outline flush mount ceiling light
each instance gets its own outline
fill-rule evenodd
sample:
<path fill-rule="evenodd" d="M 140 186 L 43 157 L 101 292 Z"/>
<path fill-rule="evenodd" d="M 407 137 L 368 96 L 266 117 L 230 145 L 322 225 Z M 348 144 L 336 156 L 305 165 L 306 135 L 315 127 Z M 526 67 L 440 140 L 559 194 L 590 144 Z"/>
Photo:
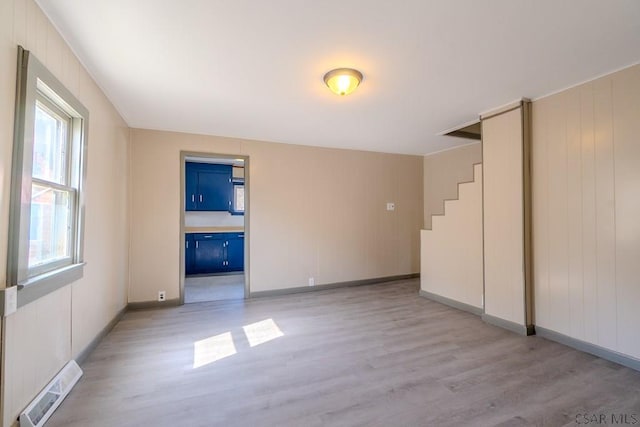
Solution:
<path fill-rule="evenodd" d="M 349 68 L 339 68 L 327 72 L 324 76 L 324 81 L 331 91 L 338 95 L 342 96 L 347 95 L 355 90 L 363 79 L 362 73 L 357 70 Z"/>

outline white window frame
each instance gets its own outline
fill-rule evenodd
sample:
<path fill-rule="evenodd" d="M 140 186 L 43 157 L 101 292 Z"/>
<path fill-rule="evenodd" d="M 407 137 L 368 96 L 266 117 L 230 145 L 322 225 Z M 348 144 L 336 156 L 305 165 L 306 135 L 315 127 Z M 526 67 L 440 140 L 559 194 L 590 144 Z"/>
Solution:
<path fill-rule="evenodd" d="M 18 45 L 18 60 L 12 177 L 8 260 L 8 286 L 18 286 L 18 307 L 22 306 L 75 281 L 83 277 L 84 199 L 84 192 L 86 172 L 87 142 L 89 112 L 62 83 L 41 64 L 32 53 Z M 35 112 L 37 100 L 52 104 L 69 117 L 69 182 L 64 186 L 58 186 L 72 194 L 72 245 L 71 258 L 59 263 L 51 263 L 44 267 L 35 267 L 30 270 L 28 265 L 31 210 L 31 196 L 32 182 L 40 182 L 32 177 Z M 48 183 L 53 189 L 57 184 Z"/>
<path fill-rule="evenodd" d="M 233 212 L 236 213 L 240 213 L 244 214 L 245 210 L 244 207 L 240 210 L 237 205 L 238 201 L 238 193 L 241 189 L 242 190 L 243 196 L 244 199 L 244 193 L 245 189 L 244 182 L 240 183 L 240 182 L 236 183 L 233 183 Z"/>

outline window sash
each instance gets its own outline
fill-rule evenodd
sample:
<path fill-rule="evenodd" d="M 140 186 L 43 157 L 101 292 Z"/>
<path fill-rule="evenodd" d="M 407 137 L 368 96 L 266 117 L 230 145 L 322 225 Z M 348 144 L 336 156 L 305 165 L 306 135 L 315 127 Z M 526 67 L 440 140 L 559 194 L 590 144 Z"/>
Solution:
<path fill-rule="evenodd" d="M 67 194 L 68 203 L 67 214 L 68 221 L 66 233 L 67 249 L 63 257 L 51 257 L 49 261 L 32 265 L 28 264 L 28 277 L 30 278 L 73 264 L 76 259 L 77 251 L 77 235 L 76 231 L 77 215 L 77 198 L 78 194 L 75 188 L 58 184 L 35 178 L 32 178 L 32 188 L 36 185 L 40 187 L 61 193 Z M 29 249 L 29 256 L 31 260 L 31 253 L 35 239 L 33 239 L 33 217 L 34 195 L 32 194 L 30 215 L 32 220 L 30 222 Z"/>
<path fill-rule="evenodd" d="M 233 208 L 234 212 L 245 212 L 244 205 L 244 184 L 235 184 L 233 187 L 234 193 Z M 242 205 L 239 203 L 242 202 Z"/>
<path fill-rule="evenodd" d="M 66 129 L 61 146 L 62 151 L 61 166 L 61 172 L 60 181 L 53 181 L 49 180 L 39 175 L 37 178 L 53 182 L 60 184 L 67 185 L 73 182 L 72 175 L 74 164 L 72 156 L 73 138 L 73 130 L 74 124 L 71 116 L 59 107 L 42 92 L 37 90 L 35 110 L 39 108 L 46 113 L 59 122 L 64 124 Z M 32 176 L 36 179 L 34 166 L 32 163 Z M 34 149 L 36 144 L 36 133 L 34 128 Z M 35 116 L 34 118 L 34 127 L 35 125 Z"/>

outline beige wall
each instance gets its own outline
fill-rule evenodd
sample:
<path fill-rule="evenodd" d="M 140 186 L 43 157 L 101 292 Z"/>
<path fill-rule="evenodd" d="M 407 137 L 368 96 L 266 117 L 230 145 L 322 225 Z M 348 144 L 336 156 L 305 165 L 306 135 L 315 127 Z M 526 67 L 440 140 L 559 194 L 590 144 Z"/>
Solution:
<path fill-rule="evenodd" d="M 484 235 L 484 270 L 485 314 L 524 326 L 526 325 L 525 304 L 523 193 L 523 138 L 521 108 L 482 120 L 483 144 L 483 213 Z"/>
<path fill-rule="evenodd" d="M 568 336 L 607 348 L 640 359 L 640 342 L 637 335 L 640 322 L 640 167 L 640 65 L 627 69 L 534 102 L 532 138 L 533 184 L 534 280 L 536 324 Z"/>
<path fill-rule="evenodd" d="M 128 129 L 126 125 L 37 6 L 32 0 L 1 0 L 0 5 L 0 187 L 0 286 L 6 285 L 6 257 L 7 245 L 17 50 L 18 43 L 32 52 L 90 110 L 85 238 L 85 274 L 83 279 L 21 308 L 14 314 L 5 319 L 5 330 L 2 398 L 4 405 L 3 425 L 8 425 L 63 365 L 83 350 L 126 304 L 126 289 L 128 277 L 128 219 L 127 196 L 128 154 Z"/>
<path fill-rule="evenodd" d="M 421 230 L 421 290 L 481 309 L 483 305 L 482 206 L 482 165 L 478 164 L 474 168 L 474 181 L 460 185 L 458 200 L 446 202 L 445 215 L 433 217 L 433 230 Z"/>
<path fill-rule="evenodd" d="M 180 151 L 186 151 L 249 156 L 249 201 L 250 287 L 252 292 L 307 286 L 309 277 L 314 277 L 316 285 L 419 272 L 419 232 L 422 221 L 422 157 L 309 147 L 206 136 L 134 129 L 132 133 L 132 229 L 130 302 L 156 300 L 158 290 L 165 290 L 169 299 L 179 298 L 180 224 Z M 386 202 L 395 202 L 396 211 L 386 211 Z"/>
<path fill-rule="evenodd" d="M 458 198 L 457 189 L 457 183 L 473 181 L 473 165 L 482 162 L 482 154 L 481 143 L 477 142 L 430 155 L 424 157 L 424 229 L 431 229 L 432 215 L 442 215 L 444 211 L 444 201 Z"/>

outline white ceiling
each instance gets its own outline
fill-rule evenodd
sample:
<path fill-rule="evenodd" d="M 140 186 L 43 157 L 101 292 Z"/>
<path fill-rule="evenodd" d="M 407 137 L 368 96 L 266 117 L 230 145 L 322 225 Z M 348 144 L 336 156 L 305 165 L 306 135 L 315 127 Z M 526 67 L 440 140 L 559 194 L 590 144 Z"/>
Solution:
<path fill-rule="evenodd" d="M 36 0 L 131 127 L 180 131 L 299 144 L 425 155 L 466 141 L 438 135 L 443 131 L 476 119 L 479 113 L 523 97 L 536 98 L 640 61 L 640 0 L 396 0 L 269 0 Z M 357 67 L 365 76 L 360 88 L 347 98 L 331 94 L 322 82 L 323 73 L 337 67 Z"/>

